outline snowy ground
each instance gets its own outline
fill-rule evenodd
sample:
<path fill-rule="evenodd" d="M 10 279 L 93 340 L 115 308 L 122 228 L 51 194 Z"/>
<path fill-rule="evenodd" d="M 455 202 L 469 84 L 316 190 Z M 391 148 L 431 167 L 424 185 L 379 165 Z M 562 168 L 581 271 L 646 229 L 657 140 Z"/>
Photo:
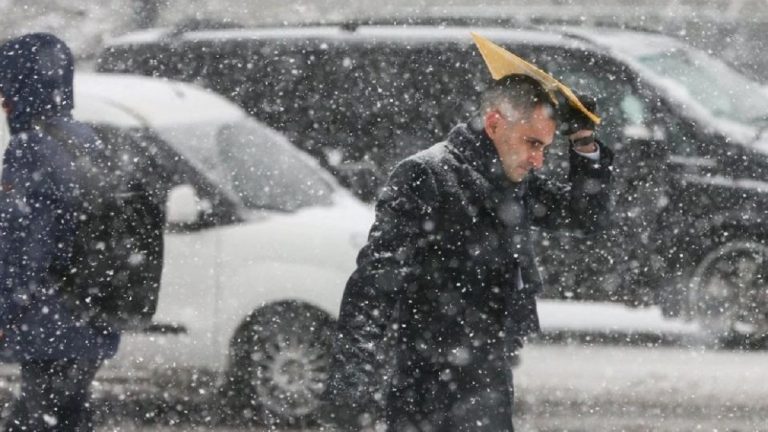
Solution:
<path fill-rule="evenodd" d="M 634 347 L 567 345 L 531 345 L 524 349 L 521 365 L 516 375 L 521 426 L 529 421 L 530 430 L 640 430 L 768 430 L 768 385 L 768 352 L 707 351 L 676 347 Z"/>
<path fill-rule="evenodd" d="M 768 352 L 703 351 L 679 347 L 594 346 L 534 343 L 525 348 L 522 362 L 516 373 L 517 403 L 516 430 L 526 432 L 651 431 L 767 431 L 768 427 Z M 114 418 L 99 431 L 143 432 L 152 430 L 189 431 L 258 431 L 267 429 L 193 424 L 181 417 L 166 416 L 155 422 L 151 421 L 138 425 L 128 419 Z M 178 424 L 169 427 L 169 418 Z M 315 430 L 309 428 L 292 430 Z"/>
<path fill-rule="evenodd" d="M 698 330 L 698 325 L 678 319 L 664 319 L 660 308 L 656 307 L 632 308 L 616 303 L 586 302 L 546 300 L 538 300 L 538 308 L 542 329 L 549 333 L 565 331 L 594 332 L 624 334 L 663 334 L 670 337 L 695 335 Z"/>
<path fill-rule="evenodd" d="M 768 427 L 768 352 L 705 351 L 679 347 L 648 347 L 604 345 L 558 344 L 533 343 L 525 348 L 522 362 L 516 373 L 517 403 L 516 430 L 525 432 L 654 431 L 767 431 Z M 180 415 L 164 415 L 156 421 L 145 421 L 139 424 L 125 418 L 113 417 L 99 431 L 133 432 L 154 430 L 173 431 L 251 431 L 267 430 L 262 428 L 196 424 Z M 291 430 L 315 430 L 309 428 Z"/>
<path fill-rule="evenodd" d="M 675 342 L 696 334 L 697 328 L 685 322 L 664 320 L 656 308 L 633 310 L 619 305 L 543 302 L 539 305 L 546 337 L 531 343 L 523 350 L 521 363 L 516 372 L 517 404 L 517 431 L 529 432 L 638 431 L 768 431 L 768 351 L 741 352 L 728 350 L 712 351 L 690 348 Z M 215 405 L 208 394 L 197 392 L 175 392 L 172 377 L 166 382 L 154 382 L 161 391 L 139 391 L 128 382 L 111 377 L 109 384 L 103 376 L 96 387 L 103 423 L 99 431 L 137 432 L 142 431 L 258 431 L 260 427 L 236 427 L 216 418 Z M 593 335 L 613 335 L 607 343 L 582 343 Z M 642 346 L 642 336 L 662 343 Z M 0 397 L 5 387 L 7 395 L 8 383 L 0 384 Z M 314 430 L 307 427 L 292 430 Z"/>

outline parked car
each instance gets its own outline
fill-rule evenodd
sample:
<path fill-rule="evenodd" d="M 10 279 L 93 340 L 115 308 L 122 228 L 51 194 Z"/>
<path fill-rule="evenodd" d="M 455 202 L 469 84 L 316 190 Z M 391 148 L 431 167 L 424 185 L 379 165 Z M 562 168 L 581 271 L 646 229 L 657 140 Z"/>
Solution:
<path fill-rule="evenodd" d="M 356 175 L 378 186 L 394 162 L 442 138 L 455 122 L 467 119 L 476 107 L 476 96 L 489 80 L 484 66 L 471 41 L 469 31 L 476 31 L 541 66 L 576 89 L 596 96 L 602 118 L 601 137 L 616 150 L 615 228 L 598 238 L 585 239 L 565 233 L 542 233 L 538 246 L 547 282 L 544 297 L 621 301 L 630 305 L 661 304 L 668 315 L 689 317 L 704 324 L 713 343 L 765 336 L 768 332 L 768 290 L 766 286 L 768 187 L 767 134 L 768 102 L 759 86 L 710 55 L 671 38 L 649 33 L 582 28 L 514 30 L 497 26 L 466 27 L 443 25 L 338 25 L 244 29 L 179 31 L 154 29 L 117 38 L 106 47 L 98 61 L 100 71 L 131 72 L 194 81 L 226 95 L 269 124 L 283 130 L 342 178 L 347 166 L 365 168 Z M 563 176 L 566 163 L 565 145 L 555 145 L 545 169 L 550 176 Z M 376 192 L 352 184 L 360 196 L 372 197 Z"/>
<path fill-rule="evenodd" d="M 189 84 L 137 76 L 79 73 L 75 80 L 75 118 L 93 124 L 101 137 L 111 145 L 143 149 L 138 153 L 164 167 L 173 182 L 168 192 L 164 266 L 157 311 L 152 324 L 140 332 L 126 334 L 116 358 L 107 362 L 101 376 L 150 384 L 182 370 L 207 376 L 234 405 L 255 411 L 261 407 L 282 418 L 299 418 L 314 410 L 319 392 L 323 391 L 332 324 L 337 315 L 345 283 L 354 268 L 356 254 L 364 242 L 373 217 L 372 209 L 339 185 L 315 160 L 293 146 L 284 136 L 256 120 L 223 97 Z"/>

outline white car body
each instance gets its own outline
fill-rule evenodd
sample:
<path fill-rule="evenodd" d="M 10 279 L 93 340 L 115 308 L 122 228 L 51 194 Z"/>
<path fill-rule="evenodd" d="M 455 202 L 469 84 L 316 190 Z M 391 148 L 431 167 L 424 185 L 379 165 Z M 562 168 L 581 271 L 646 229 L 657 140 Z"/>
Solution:
<path fill-rule="evenodd" d="M 373 210 L 343 188 L 313 159 L 288 143 L 286 138 L 253 119 L 237 106 L 219 95 L 186 83 L 117 74 L 76 74 L 74 118 L 85 122 L 122 128 L 148 128 L 164 138 L 194 130 L 202 134 L 221 125 L 245 121 L 255 128 L 263 128 L 265 134 L 315 175 L 321 177 L 333 191 L 330 205 L 309 206 L 292 212 L 242 208 L 241 221 L 187 232 L 165 232 L 164 266 L 158 308 L 153 321 L 183 331 L 160 333 L 125 333 L 117 356 L 106 364 L 101 373 L 102 377 L 151 378 L 155 372 L 168 373 L 167 368 L 203 369 L 221 372 L 227 368 L 230 341 L 236 329 L 250 314 L 264 305 L 284 300 L 294 300 L 312 305 L 336 317 L 346 281 L 354 269 L 356 255 L 363 244 L 373 219 Z M 168 207 L 169 218 L 181 210 Z"/>

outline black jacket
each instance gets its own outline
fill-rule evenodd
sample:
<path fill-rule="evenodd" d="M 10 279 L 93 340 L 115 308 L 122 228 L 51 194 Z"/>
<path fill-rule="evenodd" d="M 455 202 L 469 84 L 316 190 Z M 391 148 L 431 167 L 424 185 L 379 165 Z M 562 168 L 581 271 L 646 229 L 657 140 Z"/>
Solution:
<path fill-rule="evenodd" d="M 564 187 L 531 173 L 521 184 L 507 180 L 492 143 L 480 128 L 461 125 L 453 129 L 446 140 L 403 161 L 394 170 L 376 206 L 376 218 L 366 246 L 360 251 L 357 268 L 349 280 L 342 301 L 327 396 L 332 403 L 352 405 L 363 411 L 384 406 L 390 430 L 424 429 L 425 422 L 436 430 L 511 430 L 512 370 L 507 358 L 525 336 L 539 329 L 534 295 L 542 288 L 529 235 L 532 225 L 548 228 L 567 227 L 591 232 L 606 225 L 612 152 L 602 144 L 599 164 L 571 151 L 570 185 Z"/>

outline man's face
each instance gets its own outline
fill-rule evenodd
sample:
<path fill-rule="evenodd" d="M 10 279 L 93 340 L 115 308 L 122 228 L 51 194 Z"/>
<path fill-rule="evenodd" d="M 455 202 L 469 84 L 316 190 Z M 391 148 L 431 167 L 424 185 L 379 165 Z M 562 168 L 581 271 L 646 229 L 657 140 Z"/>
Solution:
<path fill-rule="evenodd" d="M 539 105 L 527 116 L 523 115 L 516 119 L 507 119 L 501 112 L 494 110 L 487 112 L 484 119 L 486 132 L 497 149 L 506 176 L 513 182 L 519 182 L 523 180 L 531 169 L 539 169 L 543 166 L 545 149 L 552 143 L 556 129 L 556 123 L 551 117 L 551 108 L 546 105 Z"/>

